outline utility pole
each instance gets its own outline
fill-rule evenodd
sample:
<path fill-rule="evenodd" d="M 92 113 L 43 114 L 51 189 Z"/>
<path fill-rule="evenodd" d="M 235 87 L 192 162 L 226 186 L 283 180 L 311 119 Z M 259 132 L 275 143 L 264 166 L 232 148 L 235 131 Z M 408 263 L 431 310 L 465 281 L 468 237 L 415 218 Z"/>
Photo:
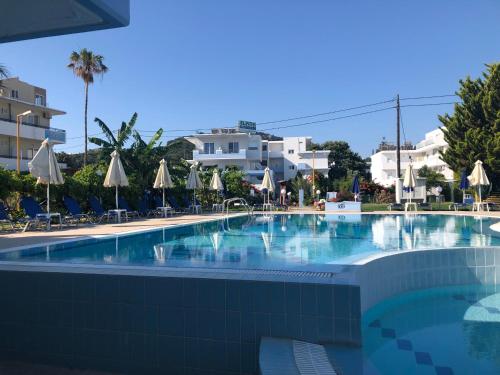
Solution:
<path fill-rule="evenodd" d="M 397 127 L 396 154 L 397 162 L 396 160 L 397 166 L 397 179 L 399 179 L 401 175 L 401 168 L 400 147 L 400 102 L 399 95 L 398 93 L 396 100 L 397 120 Z"/>

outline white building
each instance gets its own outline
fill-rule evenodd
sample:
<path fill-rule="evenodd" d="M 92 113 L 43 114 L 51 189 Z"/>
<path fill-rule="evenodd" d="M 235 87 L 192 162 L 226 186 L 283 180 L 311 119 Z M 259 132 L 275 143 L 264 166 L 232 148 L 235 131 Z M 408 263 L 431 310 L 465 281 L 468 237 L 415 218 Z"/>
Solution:
<path fill-rule="evenodd" d="M 328 159 L 329 151 L 310 151 L 312 137 L 286 137 L 281 140 L 274 140 L 270 141 L 263 139 L 261 135 L 255 133 L 255 123 L 241 121 L 235 128 L 218 128 L 212 129 L 211 133 L 199 133 L 185 138 L 195 146 L 191 162 L 199 162 L 205 167 L 216 166 L 221 169 L 231 166 L 236 166 L 245 172 L 250 183 L 258 184 L 262 180 L 265 167 L 268 163 L 276 181 L 294 178 L 299 170 L 304 175 L 310 175 L 314 164 L 315 172 L 326 175 L 328 171 Z"/>
<path fill-rule="evenodd" d="M 439 151 L 444 151 L 449 146 L 444 139 L 444 134 L 439 128 L 425 134 L 425 139 L 417 144 L 415 148 L 411 149 L 404 149 L 400 150 L 401 162 L 401 173 L 403 173 L 407 166 L 411 161 L 416 172 L 425 165 L 435 171 L 443 174 L 446 180 L 453 180 L 453 172 L 445 162 L 440 157 Z M 373 181 L 385 186 L 390 186 L 396 183 L 396 148 L 389 150 L 380 150 L 371 156 L 371 167 L 370 169 Z"/>
<path fill-rule="evenodd" d="M 23 116 L 20 128 L 20 143 L 21 171 L 26 171 L 28 168 L 27 164 L 33 157 L 43 140 L 48 138 L 55 144 L 65 143 L 66 137 L 66 130 L 51 128 L 50 123 L 52 116 L 65 114 L 65 112 L 48 107 L 46 90 L 21 81 L 17 78 L 1 79 L 0 86 L 0 166 L 7 169 L 16 169 L 17 151 L 17 129 L 16 120 L 18 115 L 27 111 L 32 111 L 29 115 Z"/>

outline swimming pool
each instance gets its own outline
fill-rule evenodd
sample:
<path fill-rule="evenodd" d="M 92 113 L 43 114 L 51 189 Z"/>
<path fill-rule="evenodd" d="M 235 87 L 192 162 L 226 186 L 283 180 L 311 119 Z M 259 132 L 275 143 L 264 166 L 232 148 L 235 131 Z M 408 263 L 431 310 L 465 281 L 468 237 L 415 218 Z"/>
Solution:
<path fill-rule="evenodd" d="M 403 294 L 380 303 L 365 313 L 362 320 L 363 346 L 357 354 L 356 365 L 352 364 L 355 353 L 339 352 L 333 347 L 329 348 L 330 354 L 345 365 L 354 367 L 349 368 L 349 372 L 355 375 L 370 374 L 396 375 L 429 374 L 445 375 L 492 374 L 500 374 L 500 285 L 468 285 L 429 289 Z"/>
<path fill-rule="evenodd" d="M 189 225 L 164 228 L 140 233 L 74 241 L 46 246 L 41 246 L 0 253 L 0 261 L 43 262 L 120 265 L 220 268 L 269 269 L 305 269 L 316 270 L 335 265 L 351 264 L 373 255 L 423 249 L 465 247 L 484 247 L 500 245 L 500 234 L 489 229 L 496 220 L 492 218 L 448 215 L 377 215 L 279 214 L 269 215 L 242 216 Z"/>

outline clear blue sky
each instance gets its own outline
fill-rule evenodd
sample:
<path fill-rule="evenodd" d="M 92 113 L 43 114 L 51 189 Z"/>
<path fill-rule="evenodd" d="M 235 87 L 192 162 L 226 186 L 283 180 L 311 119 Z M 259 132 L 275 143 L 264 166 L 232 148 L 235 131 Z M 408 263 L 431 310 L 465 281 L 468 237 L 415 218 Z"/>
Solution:
<path fill-rule="evenodd" d="M 100 132 L 92 120 L 97 115 L 114 129 L 135 111 L 139 112 L 138 129 L 153 130 L 163 126 L 166 141 L 173 136 L 188 134 L 168 130 L 231 126 L 239 119 L 261 122 L 330 111 L 390 99 L 398 92 L 402 97 L 447 94 L 455 92 L 460 78 L 479 75 L 485 64 L 500 61 L 500 2 L 496 0 L 401 1 L 265 0 L 182 0 L 131 0 L 131 24 L 126 28 L 0 44 L 0 61 L 15 75 L 28 82 L 47 88 L 49 105 L 69 113 L 53 120 L 54 127 L 67 129 L 68 144 L 57 149 L 72 152 L 81 151 L 83 129 L 83 85 L 66 67 L 69 52 L 85 47 L 103 55 L 110 70 L 102 80 L 97 80 L 90 90 L 89 116 L 89 134 Z M 366 157 L 384 136 L 394 141 L 395 112 L 389 111 L 324 124 L 274 131 L 278 135 L 312 135 L 315 141 L 345 140 Z M 427 131 L 438 126 L 437 114 L 452 110 L 452 106 L 402 109 L 407 140 L 419 141 Z"/>

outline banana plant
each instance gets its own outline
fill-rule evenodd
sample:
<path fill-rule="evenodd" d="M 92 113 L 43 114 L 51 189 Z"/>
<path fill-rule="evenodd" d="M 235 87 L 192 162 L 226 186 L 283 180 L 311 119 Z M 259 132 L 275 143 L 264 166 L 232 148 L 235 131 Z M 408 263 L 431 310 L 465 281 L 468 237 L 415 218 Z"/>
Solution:
<path fill-rule="evenodd" d="M 121 154 L 125 146 L 131 135 L 137 119 L 137 113 L 134 113 L 128 123 L 123 122 L 115 138 L 114 132 L 100 119 L 96 117 L 94 120 L 100 128 L 106 139 L 95 137 L 89 137 L 89 142 L 101 147 L 102 149 L 102 156 L 107 160 L 110 154 L 115 150 Z M 122 161 L 129 166 L 131 165 L 129 158 L 122 154 Z"/>
<path fill-rule="evenodd" d="M 146 187 L 151 185 L 153 181 L 155 173 L 154 173 L 159 162 L 160 158 L 157 152 L 157 147 L 161 147 L 161 143 L 159 141 L 163 133 L 163 129 L 159 128 L 147 143 L 142 138 L 138 131 L 134 130 L 132 136 L 135 140 L 131 148 L 131 156 L 130 160 L 133 168 L 140 178 L 140 184 Z"/>

